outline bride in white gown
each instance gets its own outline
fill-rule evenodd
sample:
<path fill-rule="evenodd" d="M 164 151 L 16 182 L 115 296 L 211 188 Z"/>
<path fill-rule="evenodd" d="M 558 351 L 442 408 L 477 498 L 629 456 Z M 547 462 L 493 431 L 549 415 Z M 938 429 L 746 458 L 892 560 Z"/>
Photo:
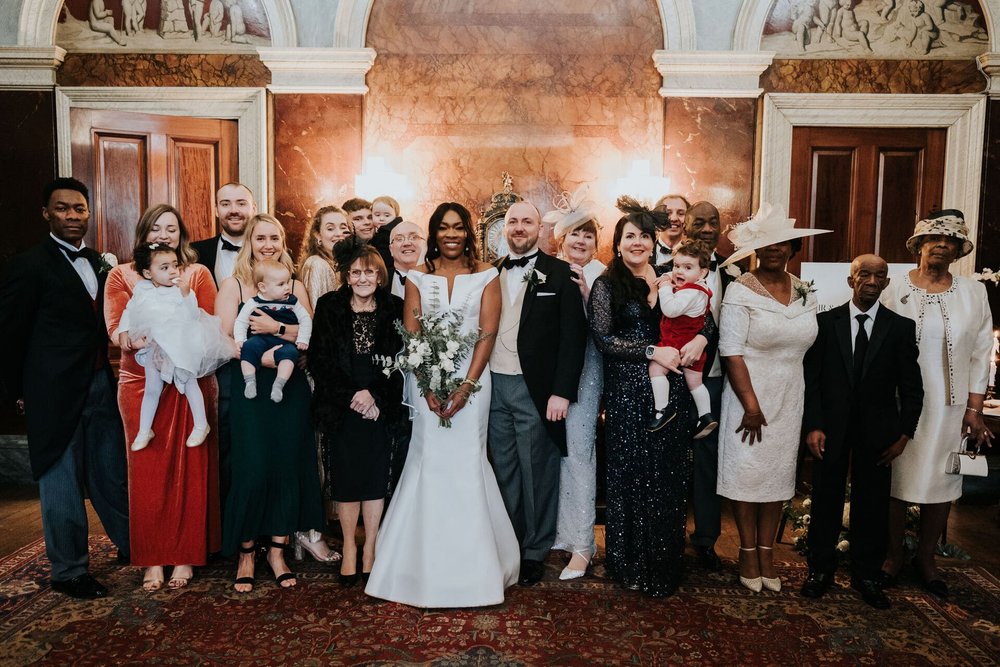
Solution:
<path fill-rule="evenodd" d="M 417 329 L 416 315 L 447 308 L 461 312 L 464 331 L 480 330 L 489 335 L 478 342 L 471 356 L 458 368 L 455 375 L 482 382 L 482 389 L 470 398 L 468 383 L 451 394 L 446 402 L 420 395 L 414 380 L 408 377 L 406 402 L 414 408 L 413 429 L 408 455 L 396 490 L 377 539 L 376 558 L 365 592 L 371 596 L 424 608 L 488 606 L 504 601 L 504 590 L 518 580 L 520 549 L 485 451 L 491 392 L 488 363 L 500 317 L 500 292 L 496 268 L 477 260 L 470 213 L 458 203 L 441 204 L 430 218 L 427 263 L 408 272 L 403 322 L 411 332 Z M 439 427 L 440 417 L 451 418 L 452 428 Z"/>

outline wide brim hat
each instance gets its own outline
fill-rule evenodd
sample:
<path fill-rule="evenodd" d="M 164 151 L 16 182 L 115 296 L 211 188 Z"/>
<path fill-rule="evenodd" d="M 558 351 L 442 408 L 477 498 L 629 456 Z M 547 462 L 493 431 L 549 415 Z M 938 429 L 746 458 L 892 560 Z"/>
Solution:
<path fill-rule="evenodd" d="M 591 219 L 600 228 L 596 214 L 596 204 L 585 198 L 589 190 L 589 185 L 583 185 L 573 193 L 563 192 L 553 200 L 554 209 L 546 213 L 541 220 L 545 223 L 554 224 L 553 231 L 554 238 L 560 238 L 570 233 Z"/>
<path fill-rule="evenodd" d="M 795 227 L 795 219 L 788 218 L 784 207 L 772 205 L 766 202 L 762 203 L 756 214 L 747 221 L 731 225 L 726 236 L 733 244 L 735 251 L 720 265 L 724 267 L 748 257 L 759 249 L 773 244 L 830 232 L 833 230 Z"/>
<path fill-rule="evenodd" d="M 968 229 L 962 211 L 955 209 L 945 209 L 934 213 L 916 223 L 913 235 L 906 242 L 906 247 L 914 256 L 919 254 L 922 237 L 933 235 L 945 236 L 961 240 L 961 247 L 957 259 L 969 254 L 974 250 L 974 245 L 968 235 Z"/>

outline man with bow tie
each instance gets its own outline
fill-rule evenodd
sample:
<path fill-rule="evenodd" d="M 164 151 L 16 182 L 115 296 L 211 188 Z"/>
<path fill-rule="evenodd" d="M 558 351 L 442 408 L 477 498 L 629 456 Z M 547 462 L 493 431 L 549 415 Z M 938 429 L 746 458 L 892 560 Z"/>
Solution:
<path fill-rule="evenodd" d="M 517 202 L 507 209 L 504 232 L 511 254 L 498 261 L 502 299 L 501 319 L 490 363 L 493 384 L 488 435 L 488 445 L 501 493 L 521 548 L 520 584 L 529 586 L 543 579 L 544 561 L 555 541 L 561 458 L 567 453 L 565 420 L 570 403 L 576 400 L 586 341 L 586 320 L 580 304 L 579 288 L 571 279 L 570 265 L 537 249 L 542 222 L 538 210 L 529 202 Z"/>
<path fill-rule="evenodd" d="M 51 563 L 51 583 L 55 590 L 77 598 L 90 599 L 107 596 L 109 590 L 89 574 L 87 513 L 84 498 L 85 489 L 111 541 L 117 545 L 119 563 L 129 562 L 128 500 L 124 432 L 117 404 L 115 381 L 108 359 L 108 340 L 103 314 L 103 290 L 109 267 L 98 252 L 84 245 L 90 215 L 87 186 L 73 178 L 58 178 L 44 188 L 42 213 L 51 233 L 42 243 L 14 258 L 0 287 L 0 330 L 8 346 L 2 369 L 2 393 L 25 411 L 32 473 L 38 482 L 46 553 Z"/>
<path fill-rule="evenodd" d="M 389 250 L 392 260 L 390 281 L 392 294 L 404 298 L 406 278 L 408 271 L 422 262 L 427 249 L 427 242 L 423 230 L 414 223 L 407 221 L 400 221 L 392 230 L 389 239 Z"/>
<path fill-rule="evenodd" d="M 673 249 L 681 241 L 683 234 L 686 212 L 690 205 L 688 201 L 682 194 L 669 194 L 662 197 L 656 202 L 655 209 L 666 213 L 669 221 L 669 226 L 659 231 L 650 261 L 655 267 L 672 262 Z"/>

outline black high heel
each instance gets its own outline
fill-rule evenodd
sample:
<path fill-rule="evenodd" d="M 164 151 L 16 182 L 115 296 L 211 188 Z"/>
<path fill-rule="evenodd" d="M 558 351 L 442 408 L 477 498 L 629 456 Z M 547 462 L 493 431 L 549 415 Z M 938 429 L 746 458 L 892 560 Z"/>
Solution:
<path fill-rule="evenodd" d="M 275 571 L 275 581 L 279 588 L 285 589 L 294 587 L 295 584 L 287 586 L 282 586 L 283 582 L 297 579 L 295 574 L 290 571 L 279 575 Z M 276 549 L 283 550 L 288 546 L 288 542 L 284 543 L 277 542 L 272 539 L 270 542 L 270 549 Z M 274 568 L 272 564 L 272 572 L 274 572 Z"/>
<path fill-rule="evenodd" d="M 234 585 L 250 585 L 251 587 L 250 591 L 235 591 L 239 593 L 247 593 L 252 591 L 255 584 L 255 576 L 247 576 L 245 577 L 239 577 L 235 580 Z M 256 549 L 256 545 L 252 544 L 251 546 L 247 547 L 240 546 L 239 551 L 242 554 L 255 554 Z M 254 564 L 255 566 L 257 560 L 253 559 Z M 237 570 L 239 566 L 237 563 Z"/>

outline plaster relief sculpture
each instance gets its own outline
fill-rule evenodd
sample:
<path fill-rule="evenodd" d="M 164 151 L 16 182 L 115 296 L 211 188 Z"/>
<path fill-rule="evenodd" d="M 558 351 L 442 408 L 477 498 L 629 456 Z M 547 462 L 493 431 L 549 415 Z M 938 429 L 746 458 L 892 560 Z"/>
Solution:
<path fill-rule="evenodd" d="M 267 17 L 261 0 L 121 0 L 115 3 L 104 0 L 66 0 L 57 26 L 56 43 L 70 52 L 211 52 L 242 51 L 272 44 Z"/>
<path fill-rule="evenodd" d="M 762 50 L 774 50 L 779 57 L 812 58 L 963 59 L 976 56 L 988 50 L 989 42 L 978 0 L 777 0 L 766 23 L 761 42 Z"/>

